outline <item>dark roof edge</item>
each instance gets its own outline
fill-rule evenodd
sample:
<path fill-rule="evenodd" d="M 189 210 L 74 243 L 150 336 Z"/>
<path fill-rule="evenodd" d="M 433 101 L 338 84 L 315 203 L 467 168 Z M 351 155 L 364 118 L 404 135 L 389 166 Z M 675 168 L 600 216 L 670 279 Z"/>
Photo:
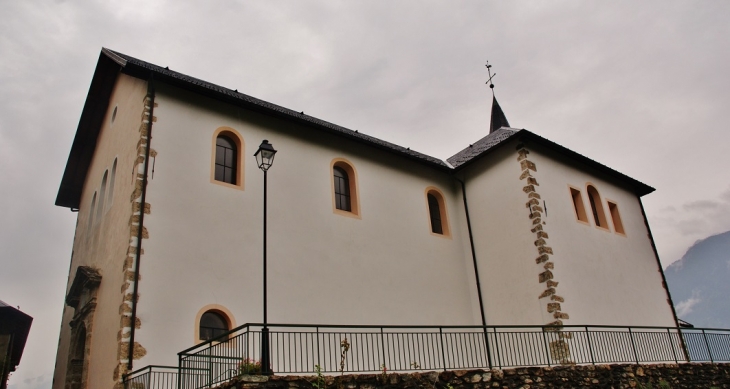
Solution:
<path fill-rule="evenodd" d="M 445 171 L 450 171 L 449 167 L 443 160 L 358 132 L 269 102 L 177 72 L 110 50 L 104 49 L 114 60 L 121 64 L 123 61 L 123 73 L 146 80 L 151 72 L 156 80 L 218 100 L 268 115 L 285 119 L 372 146 Z"/>
<path fill-rule="evenodd" d="M 466 162 L 456 167 L 453 171 L 457 172 L 462 170 L 473 163 L 507 144 L 512 140 L 518 140 L 526 143 L 533 142 L 564 155 L 600 172 L 613 179 L 626 184 L 640 197 L 656 191 L 654 188 L 628 176 L 585 156 L 556 143 L 531 132 L 525 129 L 521 129 L 498 144 L 486 150 L 482 153 Z"/>

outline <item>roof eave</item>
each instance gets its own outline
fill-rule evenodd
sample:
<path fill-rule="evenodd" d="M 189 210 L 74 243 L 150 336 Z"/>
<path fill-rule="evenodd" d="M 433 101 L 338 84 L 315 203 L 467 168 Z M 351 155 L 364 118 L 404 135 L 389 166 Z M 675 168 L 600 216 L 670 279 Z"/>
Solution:
<path fill-rule="evenodd" d="M 521 129 L 503 141 L 455 168 L 455 172 L 461 171 L 475 162 L 481 159 L 514 140 L 525 142 L 535 142 L 562 155 L 575 160 L 608 176 L 618 181 L 627 185 L 637 196 L 641 197 L 655 191 L 654 188 L 589 158 L 527 130 Z"/>

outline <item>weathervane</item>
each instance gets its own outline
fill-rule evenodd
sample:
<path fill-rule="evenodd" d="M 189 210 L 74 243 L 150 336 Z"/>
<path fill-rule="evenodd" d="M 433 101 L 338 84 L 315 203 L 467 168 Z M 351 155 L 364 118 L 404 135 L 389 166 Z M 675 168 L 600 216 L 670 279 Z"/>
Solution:
<path fill-rule="evenodd" d="M 494 84 L 492 83 L 492 79 L 496 76 L 496 72 L 493 76 L 491 73 L 491 69 L 492 65 L 489 64 L 487 60 L 487 64 L 485 65 L 488 71 L 489 77 L 489 78 L 486 83 L 486 85 L 487 83 L 492 91 L 494 97 Z"/>

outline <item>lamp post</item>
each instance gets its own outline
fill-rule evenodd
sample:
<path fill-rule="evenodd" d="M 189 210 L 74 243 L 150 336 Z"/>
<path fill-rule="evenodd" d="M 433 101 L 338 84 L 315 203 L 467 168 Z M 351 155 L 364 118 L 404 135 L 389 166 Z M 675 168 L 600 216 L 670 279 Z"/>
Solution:
<path fill-rule="evenodd" d="M 264 191 L 263 214 L 263 323 L 261 345 L 261 369 L 263 375 L 271 375 L 270 359 L 269 330 L 267 326 L 267 231 L 267 172 L 273 163 L 274 157 L 277 151 L 273 147 L 267 140 L 263 140 L 257 151 L 254 155 L 256 159 L 258 167 L 264 172 Z"/>

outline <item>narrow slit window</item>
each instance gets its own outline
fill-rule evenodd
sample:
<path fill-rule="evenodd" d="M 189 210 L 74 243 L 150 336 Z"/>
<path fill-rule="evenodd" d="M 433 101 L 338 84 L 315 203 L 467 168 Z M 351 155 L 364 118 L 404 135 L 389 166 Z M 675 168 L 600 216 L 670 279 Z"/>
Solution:
<path fill-rule="evenodd" d="M 580 191 L 574 188 L 570 188 L 571 195 L 574 207 L 576 217 L 579 221 L 588 222 L 587 216 L 585 211 L 585 207 L 583 201 L 582 196 Z"/>
<path fill-rule="evenodd" d="M 605 215 L 601 198 L 597 190 L 592 185 L 588 185 L 587 190 L 590 204 L 594 220 L 596 226 L 603 228 L 608 229 L 607 221 Z"/>
<path fill-rule="evenodd" d="M 102 180 L 98 200 L 98 204 L 96 214 L 95 224 L 99 224 L 101 222 L 102 214 L 104 213 L 107 187 L 108 177 L 108 171 L 105 171 Z"/>
<path fill-rule="evenodd" d="M 216 144 L 215 167 L 215 180 L 231 184 L 236 185 L 238 152 L 235 142 L 226 136 L 221 135 L 217 137 Z"/>
<path fill-rule="evenodd" d="M 95 215 L 96 204 L 97 198 L 97 194 L 98 193 L 94 192 L 87 221 L 87 238 L 90 233 L 91 233 L 94 219 Z"/>
<path fill-rule="evenodd" d="M 110 209 L 113 202 L 114 192 L 115 180 L 117 165 L 117 159 L 115 158 L 112 168 L 109 183 L 108 194 L 108 198 L 106 204 L 106 208 L 105 212 L 109 210 Z"/>
<path fill-rule="evenodd" d="M 333 167 L 334 189 L 336 209 L 351 212 L 352 208 L 351 206 L 350 183 L 349 177 L 346 171 L 338 166 Z"/>
<path fill-rule="evenodd" d="M 610 201 L 607 202 L 614 227 L 615 232 L 621 234 L 625 234 L 625 230 L 624 230 L 621 218 L 617 204 Z"/>

